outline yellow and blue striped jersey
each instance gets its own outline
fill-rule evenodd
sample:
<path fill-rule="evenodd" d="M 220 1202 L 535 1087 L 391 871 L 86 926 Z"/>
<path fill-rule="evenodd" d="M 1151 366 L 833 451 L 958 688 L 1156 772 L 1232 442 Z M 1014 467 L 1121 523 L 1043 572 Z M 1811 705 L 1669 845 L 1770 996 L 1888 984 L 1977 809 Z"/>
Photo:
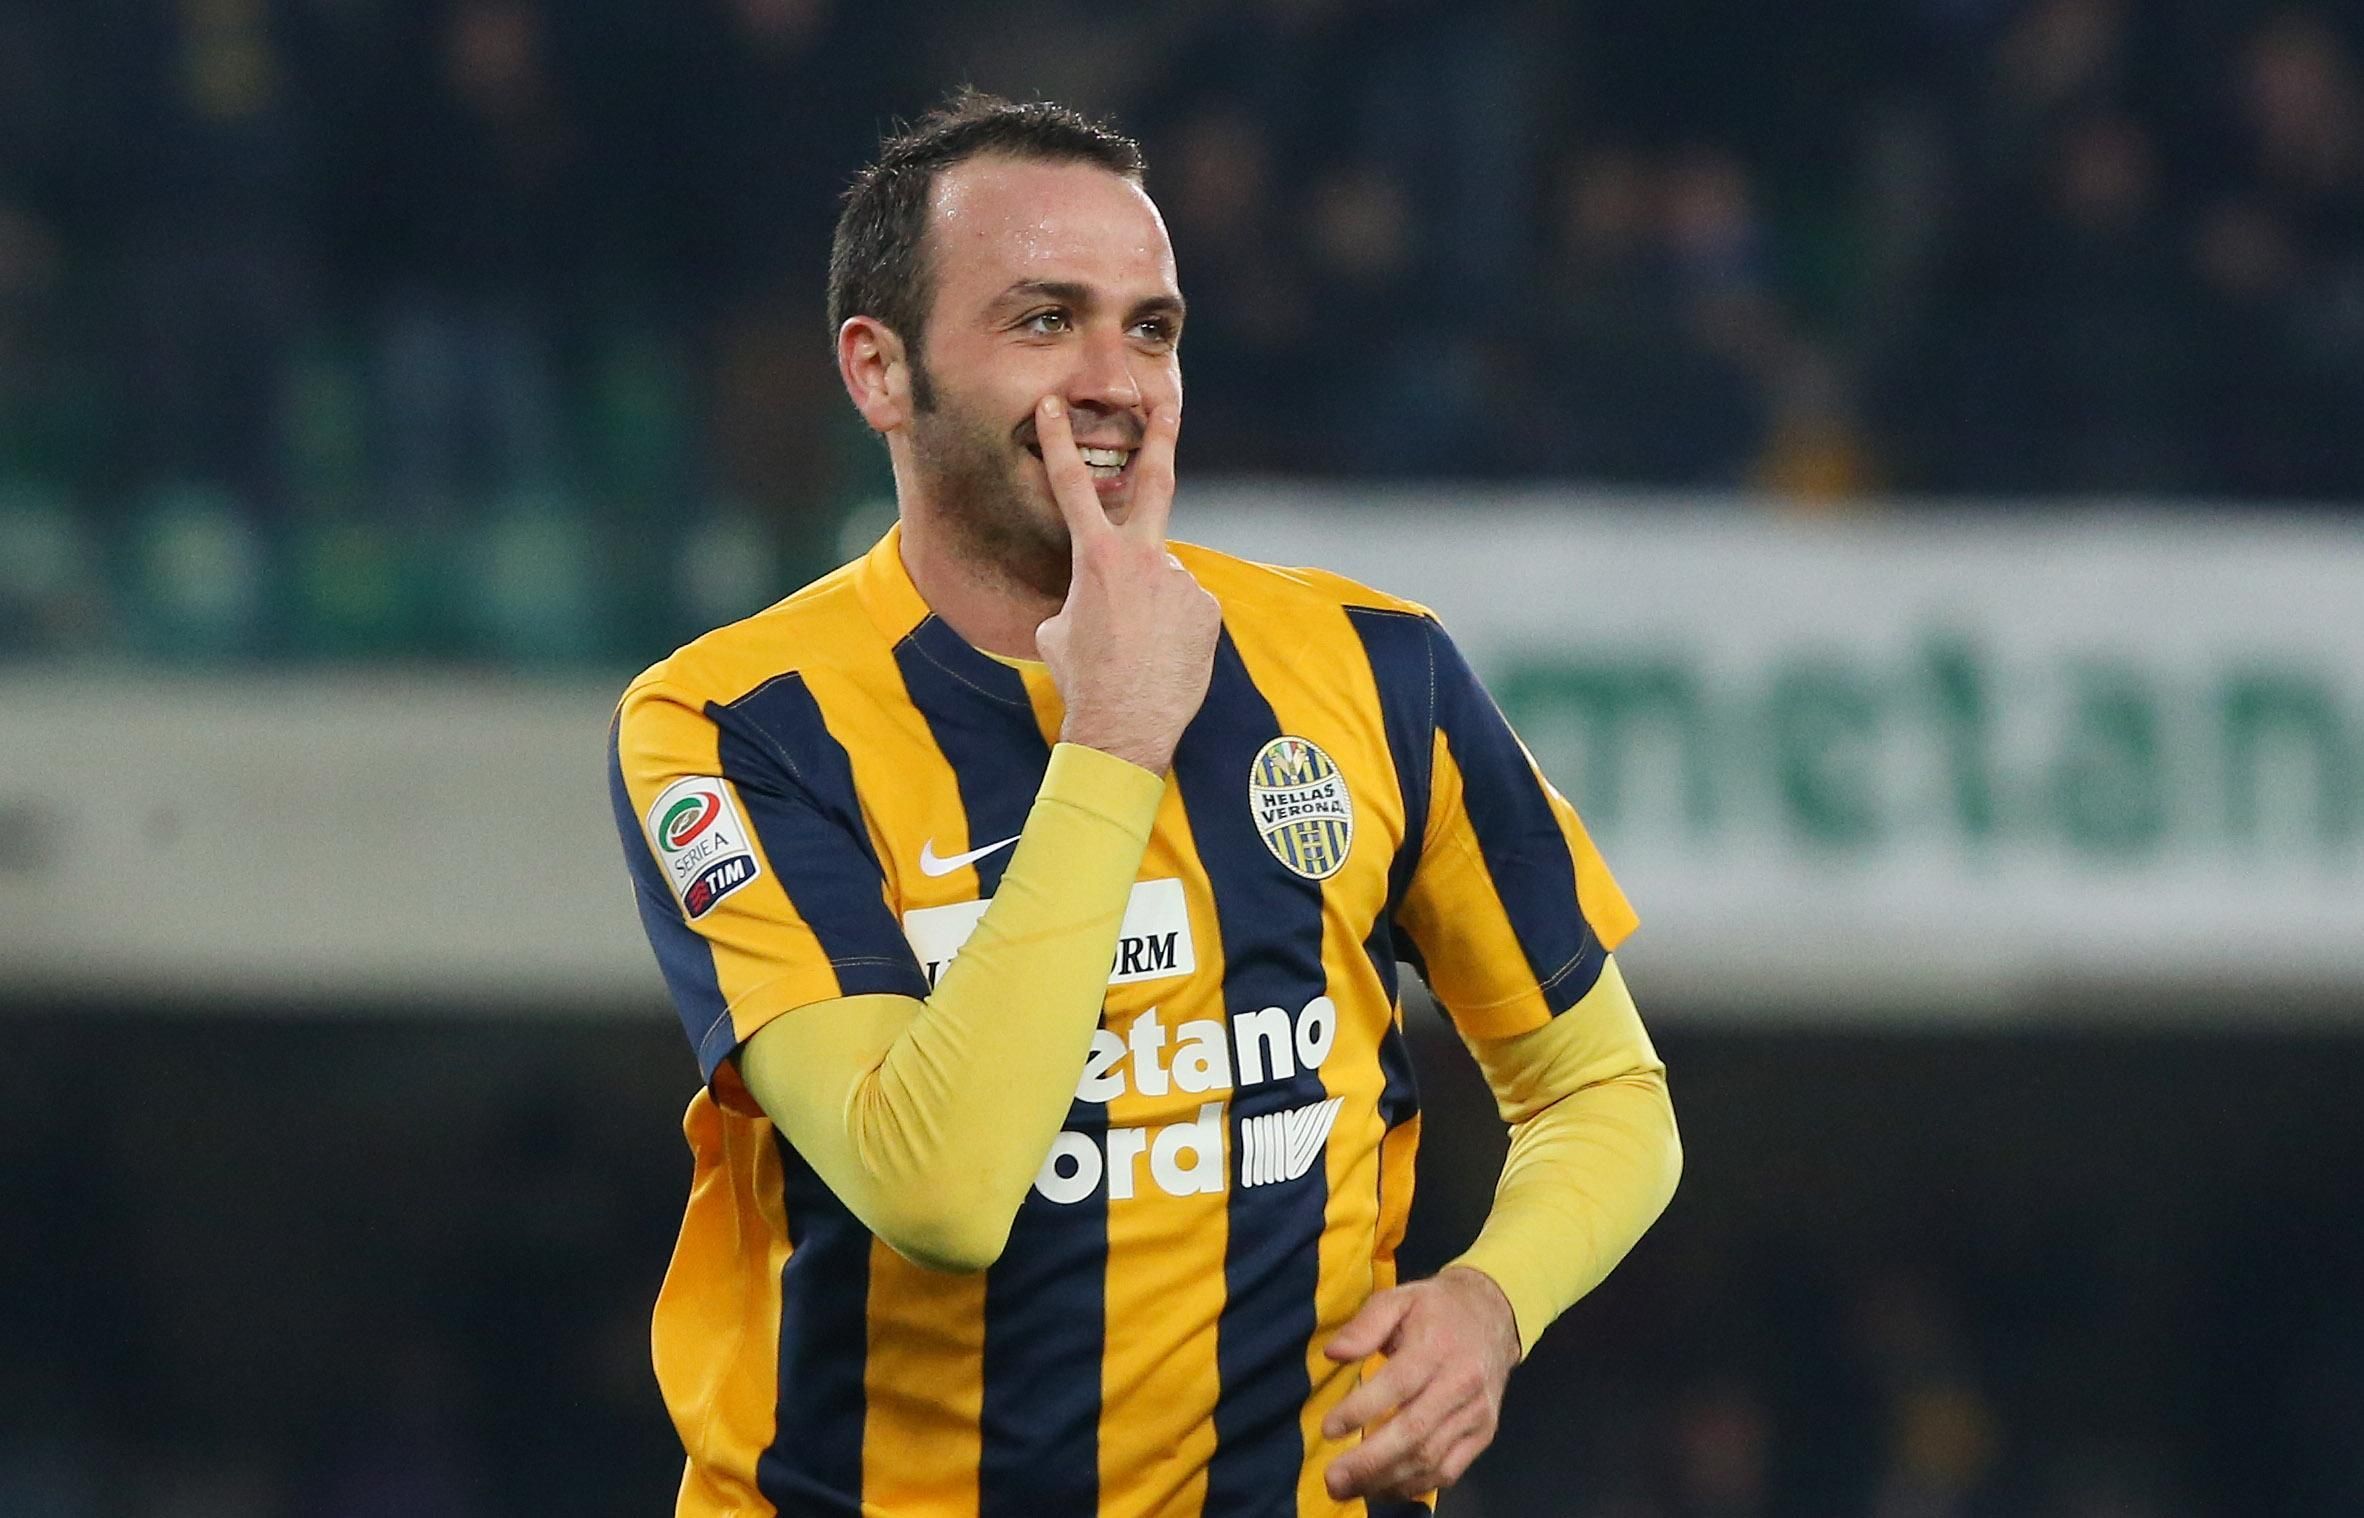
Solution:
<path fill-rule="evenodd" d="M 681 1513 L 986 1518 L 1181 1518 L 1364 1513 L 1325 1494 L 1323 1418 L 1356 1379 L 1319 1349 L 1393 1273 L 1410 1202 L 1419 1108 L 1401 1025 L 1398 961 L 1414 962 L 1466 1038 L 1531 1031 L 1581 1000 L 1635 919 L 1570 806 L 1548 785 L 1437 622 L 1421 608 L 1319 571 L 1271 568 L 1180 543 L 1172 549 L 1219 603 L 1224 621 L 1207 700 L 1181 740 L 1111 965 L 1103 1013 L 1068 1116 L 995 1264 L 976 1276 L 929 1272 L 875 1240 L 752 1104 L 730 1058 L 770 1018 L 856 993 L 925 994 L 991 899 L 1041 782 L 1062 714 L 1047 671 L 976 651 L 928 611 L 890 534 L 868 555 L 760 614 L 695 641 L 633 683 L 618 712 L 610 787 L 647 930 L 707 1082 L 684 1121 L 695 1159 L 692 1195 L 654 1321 L 658 1379 L 689 1456 Z"/>

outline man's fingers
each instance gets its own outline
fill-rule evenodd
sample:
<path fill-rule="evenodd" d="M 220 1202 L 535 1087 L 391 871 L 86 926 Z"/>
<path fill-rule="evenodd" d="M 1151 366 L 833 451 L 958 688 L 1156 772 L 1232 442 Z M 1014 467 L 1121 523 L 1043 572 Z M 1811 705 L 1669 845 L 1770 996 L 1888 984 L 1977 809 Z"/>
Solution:
<path fill-rule="evenodd" d="M 1122 528 L 1129 534 L 1163 543 L 1176 487 L 1175 457 L 1180 416 L 1179 406 L 1168 402 L 1151 411 L 1144 436 L 1133 460 L 1132 504 Z"/>
<path fill-rule="evenodd" d="M 1458 1480 L 1490 1440 L 1481 1409 L 1451 1399 L 1433 1388 L 1419 1396 L 1353 1450 L 1331 1462 L 1325 1471 L 1325 1485 L 1333 1497 L 1343 1500 L 1355 1496 L 1413 1497 Z"/>
<path fill-rule="evenodd" d="M 1360 1360 L 1385 1349 L 1393 1338 L 1399 1325 L 1417 1299 L 1399 1288 L 1379 1293 L 1368 1300 L 1352 1320 L 1324 1344 L 1324 1352 L 1329 1358 L 1342 1362 Z"/>
<path fill-rule="evenodd" d="M 1097 490 L 1075 444 L 1065 405 L 1057 396 L 1046 396 L 1036 406 L 1036 434 L 1054 499 L 1068 525 L 1072 541 L 1079 545 L 1093 534 L 1113 531 L 1099 502 Z"/>
<path fill-rule="evenodd" d="M 1389 1360 L 1380 1370 L 1362 1382 L 1326 1416 L 1322 1430 L 1327 1438 L 1341 1439 L 1358 1429 L 1366 1428 L 1396 1408 L 1427 1378 L 1427 1368 L 1414 1356 L 1400 1356 Z"/>
<path fill-rule="evenodd" d="M 1325 1472 L 1325 1485 L 1338 1497 L 1386 1493 L 1408 1495 L 1426 1490 L 1432 1474 L 1432 1454 L 1440 1454 L 1461 1436 L 1464 1411 L 1432 1387 L 1421 1392 L 1348 1454 L 1340 1457 Z"/>
<path fill-rule="evenodd" d="M 1331 1462 L 1325 1471 L 1325 1486 L 1334 1498 L 1342 1499 L 1376 1493 L 1409 1474 L 1411 1463 L 1415 1460 L 1419 1431 L 1401 1414 L 1363 1440 L 1357 1447 Z"/>
<path fill-rule="evenodd" d="M 1326 1439 L 1348 1439 L 1356 1428 L 1368 1430 L 1364 1439 L 1325 1468 L 1325 1485 L 1334 1497 L 1413 1497 L 1456 1481 L 1493 1438 L 1503 1367 L 1497 1367 L 1481 1342 L 1491 1316 L 1474 1308 L 1470 1297 L 1451 1285 L 1423 1282 L 1379 1293 L 1324 1348 L 1335 1359 L 1353 1359 L 1358 1353 L 1385 1352 L 1389 1361 L 1345 1396 L 1323 1424 Z"/>
<path fill-rule="evenodd" d="M 1464 1435 L 1449 1449 L 1434 1471 L 1434 1485 L 1440 1488 L 1456 1484 L 1488 1446 L 1491 1436 L 1481 1431 Z"/>

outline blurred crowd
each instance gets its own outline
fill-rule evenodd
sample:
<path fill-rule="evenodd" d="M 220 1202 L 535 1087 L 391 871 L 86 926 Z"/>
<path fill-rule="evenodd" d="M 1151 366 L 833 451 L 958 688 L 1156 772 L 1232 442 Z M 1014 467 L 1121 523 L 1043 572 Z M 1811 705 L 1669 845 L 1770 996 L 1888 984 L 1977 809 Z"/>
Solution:
<path fill-rule="evenodd" d="M 1189 466 L 1193 471 L 1753 488 L 1775 498 L 2116 495 L 2349 504 L 2364 496 L 2364 58 L 2352 7 L 2239 0 L 1804 0 L 1788 5 L 1531 0 L 1195 0 L 1129 9 L 1040 0 L 991 7 L 808 0 L 0 0 L 0 651 L 112 636 L 152 650 L 596 654 L 607 636 L 741 611 L 779 576 L 834 558 L 847 506 L 882 490 L 881 461 L 836 394 L 818 312 L 835 195 L 886 126 L 964 81 L 1109 112 L 1144 139 L 1191 298 Z"/>

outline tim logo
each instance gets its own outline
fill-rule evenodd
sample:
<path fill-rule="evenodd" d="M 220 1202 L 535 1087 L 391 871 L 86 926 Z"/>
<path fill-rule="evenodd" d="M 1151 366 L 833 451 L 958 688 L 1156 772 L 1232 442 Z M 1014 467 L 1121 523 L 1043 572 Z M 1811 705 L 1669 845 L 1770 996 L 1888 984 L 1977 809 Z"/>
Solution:
<path fill-rule="evenodd" d="M 736 855 L 714 865 L 692 882 L 683 897 L 684 909 L 693 919 L 704 915 L 720 898 L 753 878 L 756 873 L 755 861 L 748 855 Z"/>
<path fill-rule="evenodd" d="M 719 777 L 689 777 L 666 788 L 649 808 L 646 827 L 675 894 L 688 918 L 700 918 L 724 898 L 761 874 L 747 831 L 724 784 Z"/>

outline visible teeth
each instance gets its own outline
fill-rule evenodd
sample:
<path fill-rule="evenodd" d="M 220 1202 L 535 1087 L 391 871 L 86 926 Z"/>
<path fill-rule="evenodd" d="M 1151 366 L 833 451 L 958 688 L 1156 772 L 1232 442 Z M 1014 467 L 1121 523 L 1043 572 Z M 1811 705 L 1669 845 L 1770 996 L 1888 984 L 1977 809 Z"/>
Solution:
<path fill-rule="evenodd" d="M 1122 468 L 1127 456 L 1126 450 L 1110 448 L 1082 447 L 1079 451 L 1083 462 L 1095 468 Z"/>

